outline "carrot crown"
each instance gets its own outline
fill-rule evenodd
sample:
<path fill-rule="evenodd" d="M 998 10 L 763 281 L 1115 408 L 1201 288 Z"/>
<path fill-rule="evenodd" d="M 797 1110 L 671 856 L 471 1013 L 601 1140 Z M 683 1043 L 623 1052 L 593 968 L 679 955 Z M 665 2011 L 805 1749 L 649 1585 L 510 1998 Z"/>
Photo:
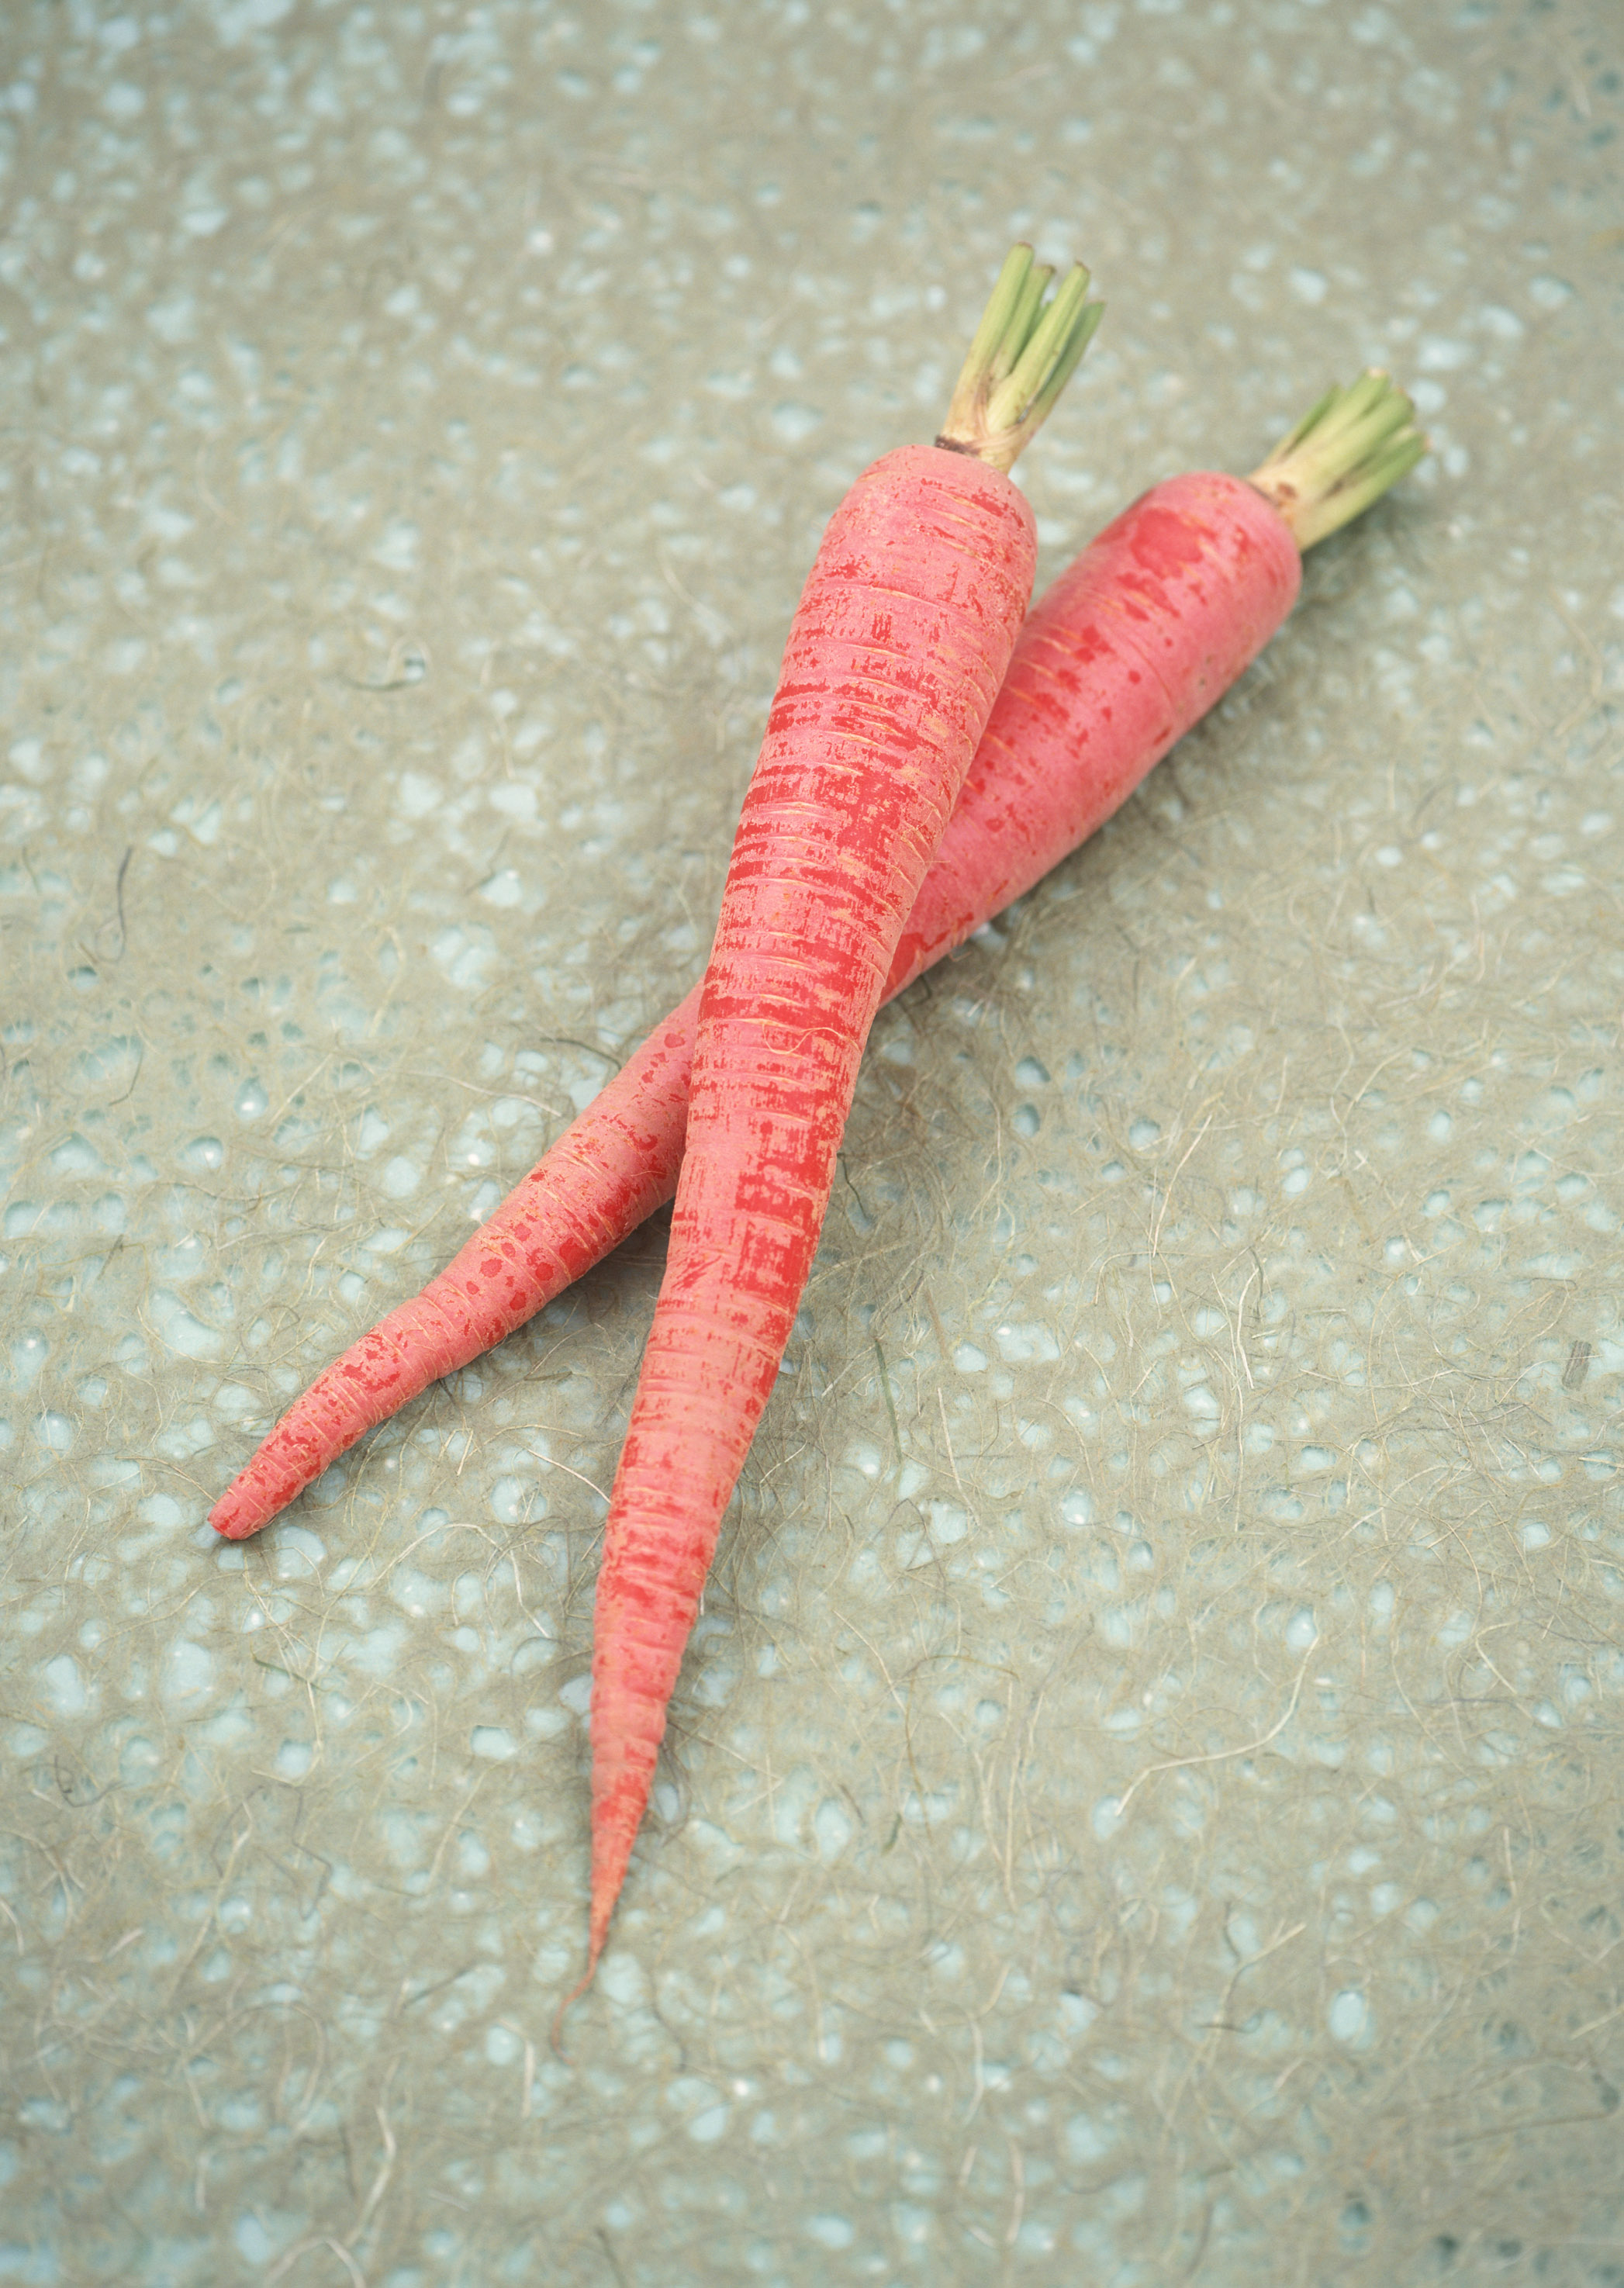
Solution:
<path fill-rule="evenodd" d="M 1303 552 L 1361 512 L 1426 455 L 1429 440 L 1414 427 L 1414 409 L 1409 398 L 1380 369 L 1369 369 L 1350 385 L 1334 385 L 1248 480 L 1279 510 Z"/>
<path fill-rule="evenodd" d="M 1104 313 L 1104 304 L 1086 300 L 1090 274 L 1081 264 L 1075 265 L 1046 304 L 1043 295 L 1054 275 L 1053 266 L 1035 264 L 1032 247 L 1019 242 L 1006 258 L 955 386 L 938 446 L 968 453 L 1006 473 L 1044 420 L 1081 360 Z"/>

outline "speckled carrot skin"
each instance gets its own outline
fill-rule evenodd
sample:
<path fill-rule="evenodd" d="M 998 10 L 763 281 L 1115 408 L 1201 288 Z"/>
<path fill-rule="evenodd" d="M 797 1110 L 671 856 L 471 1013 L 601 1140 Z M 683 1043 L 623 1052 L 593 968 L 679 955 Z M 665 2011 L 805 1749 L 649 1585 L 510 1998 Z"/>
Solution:
<path fill-rule="evenodd" d="M 1029 507 L 1010 480 L 968 456 L 930 447 L 891 453 L 860 478 L 830 522 L 794 620 L 762 750 L 742 809 L 698 1015 L 687 1128 L 667 1260 L 612 1498 L 594 1614 L 590 1956 L 596 1960 L 647 1799 L 667 1711 L 725 1508 L 778 1370 L 818 1243 L 861 1055 L 901 932 L 947 824 L 1007 668 L 1030 590 L 1036 541 Z"/>
<path fill-rule="evenodd" d="M 1120 806 L 1152 766 L 1244 671 L 1289 611 L 1300 587 L 1300 557 L 1283 519 L 1250 485 L 1223 474 L 1192 474 L 1161 484 L 1133 504 L 1058 577 L 1027 618 L 960 797 L 891 962 L 888 998 L 1035 883 Z M 217 1529 L 234 1539 L 255 1532 L 364 1434 L 426 1387 L 515 1331 L 672 1196 L 681 1163 L 700 988 L 696 985 L 424 1292 L 399 1307 L 331 1365 L 283 1417 L 212 1513 Z"/>

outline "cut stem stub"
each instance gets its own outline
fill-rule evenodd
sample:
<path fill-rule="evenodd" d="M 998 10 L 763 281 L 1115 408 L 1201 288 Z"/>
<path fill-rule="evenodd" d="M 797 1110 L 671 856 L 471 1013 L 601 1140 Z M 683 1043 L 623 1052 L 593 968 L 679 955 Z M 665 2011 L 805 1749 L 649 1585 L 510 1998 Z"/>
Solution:
<path fill-rule="evenodd" d="M 1414 409 L 1408 396 L 1381 369 L 1369 369 L 1350 385 L 1334 385 L 1248 480 L 1279 509 L 1303 552 L 1361 512 L 1421 460 L 1430 449 L 1427 438 L 1414 426 Z"/>
<path fill-rule="evenodd" d="M 1046 304 L 1042 298 L 1054 274 L 1052 266 L 1035 264 L 1032 247 L 1022 242 L 1012 250 L 1002 266 L 955 387 L 937 445 L 970 454 L 1006 473 L 1044 421 L 1085 351 L 1105 310 L 1102 303 L 1087 301 L 1089 272 L 1076 264 Z"/>

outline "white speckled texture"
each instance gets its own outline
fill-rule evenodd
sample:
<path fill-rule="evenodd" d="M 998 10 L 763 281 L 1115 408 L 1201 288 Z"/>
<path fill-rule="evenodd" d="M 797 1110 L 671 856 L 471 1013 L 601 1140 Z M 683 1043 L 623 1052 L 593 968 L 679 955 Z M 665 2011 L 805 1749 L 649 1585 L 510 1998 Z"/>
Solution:
<path fill-rule="evenodd" d="M 0 1442 L 0 2282 L 264 2288 L 798 2288 L 803 2284 L 1585 2284 L 1624 2280 L 1620 1156 L 1624 661 L 1620 12 L 1611 0 L 1134 0 L 446 6 L 12 0 L 1 28 Z M 1310 567 L 1302 608 L 1262 663 L 1089 849 L 879 1023 L 802 1331 L 728 1529 L 611 1952 L 558 2058 L 547 2030 L 585 1939 L 585 1681 L 598 1532 L 662 1249 L 653 1228 L 501 1352 L 391 1424 L 246 1549 L 217 1546 L 203 1515 L 277 1409 L 334 1350 L 436 1267 L 697 970 L 784 629 L 822 519 L 867 459 L 931 431 L 997 256 L 1017 233 L 1095 266 L 1108 323 L 1025 473 L 1052 569 L 1131 492 L 1184 465 L 1250 466 L 1328 378 L 1378 360 L 1416 385 L 1438 457 Z"/>

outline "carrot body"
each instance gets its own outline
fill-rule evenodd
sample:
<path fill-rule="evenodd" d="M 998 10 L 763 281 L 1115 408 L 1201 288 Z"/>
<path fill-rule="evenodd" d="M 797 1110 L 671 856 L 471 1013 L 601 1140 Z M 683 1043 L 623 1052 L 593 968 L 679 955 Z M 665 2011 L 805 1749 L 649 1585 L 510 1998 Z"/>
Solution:
<path fill-rule="evenodd" d="M 725 1510 L 776 1376 L 813 1259 L 862 1053 L 899 937 L 1002 681 L 1029 593 L 1036 546 L 1030 509 L 1009 480 L 967 454 L 911 447 L 888 456 L 857 481 L 829 525 L 796 613 L 759 759 L 743 805 L 698 1016 L 686 1133 L 667 1262 L 610 1505 L 595 1612 L 590 1950 L 596 1958 L 646 1806 L 667 1711 Z"/>
<path fill-rule="evenodd" d="M 1282 516 L 1248 483 L 1227 475 L 1201 473 L 1163 482 L 1130 506 L 1060 575 L 1029 616 L 949 822 L 892 956 L 884 994 L 889 998 L 1034 884 L 1116 809 L 1152 767 L 1248 665 L 1290 610 L 1301 583 L 1301 557 Z M 216 1529 L 233 1539 L 254 1533 L 364 1434 L 426 1387 L 516 1330 L 672 1196 L 682 1158 L 700 987 L 696 985 L 424 1292 L 399 1307 L 326 1370 L 284 1416 L 211 1513 Z"/>

